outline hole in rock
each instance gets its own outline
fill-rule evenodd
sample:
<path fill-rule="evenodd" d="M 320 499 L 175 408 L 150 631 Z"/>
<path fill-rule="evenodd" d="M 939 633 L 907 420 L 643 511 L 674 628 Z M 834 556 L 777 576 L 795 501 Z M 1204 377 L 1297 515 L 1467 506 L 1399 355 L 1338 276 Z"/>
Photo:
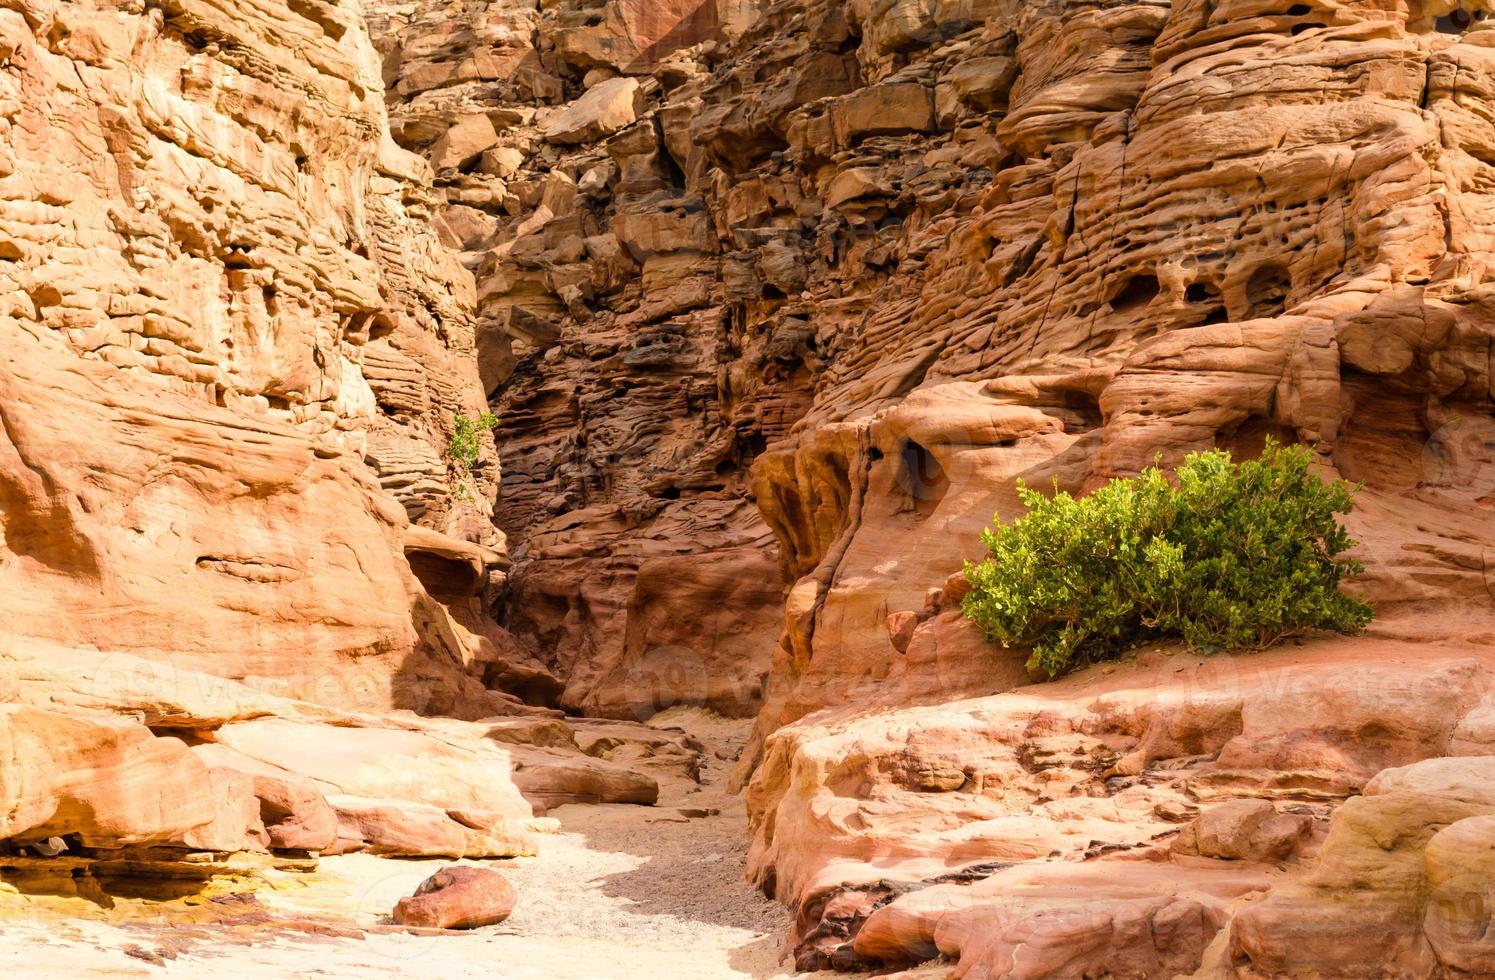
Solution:
<path fill-rule="evenodd" d="M 1286 307 L 1286 301 L 1291 286 L 1290 277 L 1286 269 L 1279 265 L 1269 264 L 1254 271 L 1248 282 L 1246 291 L 1250 317 L 1269 317 L 1281 315 Z"/>
<path fill-rule="evenodd" d="M 1317 22 L 1306 23 L 1294 25 L 1290 30 L 1290 36 L 1297 36 L 1308 31 L 1325 28 L 1327 25 Z"/>
<path fill-rule="evenodd" d="M 1045 415 L 1060 420 L 1066 434 L 1076 434 L 1098 429 L 1103 423 L 1103 417 L 1096 397 L 1085 391 L 1058 391 L 1046 394 L 1044 403 L 1035 406 Z"/>
<path fill-rule="evenodd" d="M 900 484 L 910 495 L 916 511 L 922 515 L 930 514 L 943 498 L 949 487 L 948 477 L 936 458 L 927 448 L 911 440 L 903 442 L 900 452 L 901 459 Z"/>
<path fill-rule="evenodd" d="M 1425 479 L 1428 432 L 1423 423 L 1426 393 L 1402 378 L 1372 375 L 1344 366 L 1341 375 L 1341 391 L 1348 397 L 1349 407 L 1334 449 L 1334 460 L 1345 479 L 1362 482 L 1374 489 L 1398 492 L 1416 487 Z"/>
<path fill-rule="evenodd" d="M 28 291 L 34 305 L 39 309 L 50 307 L 60 306 L 62 302 L 62 296 L 59 290 L 52 286 L 40 286 Z"/>
<path fill-rule="evenodd" d="M 1138 275 L 1132 277 L 1110 301 L 1114 312 L 1124 312 L 1139 309 L 1149 305 L 1158 294 L 1161 286 L 1154 275 Z"/>
<path fill-rule="evenodd" d="M 1461 34 L 1467 30 L 1472 23 L 1472 19 L 1469 12 L 1459 8 L 1455 8 L 1447 14 L 1438 17 L 1435 21 L 1435 28 L 1438 32 L 1448 34 Z"/>
<path fill-rule="evenodd" d="M 411 550 L 406 556 L 412 571 L 429 593 L 434 596 L 468 596 L 476 594 L 482 585 L 477 570 L 471 562 L 449 558 L 429 552 Z"/>
<path fill-rule="evenodd" d="M 1300 16 L 1308 14 L 1311 10 L 1310 6 L 1306 4 L 1295 4 L 1288 8 L 1287 13 L 1290 16 Z"/>
<path fill-rule="evenodd" d="M 371 342 L 391 335 L 395 329 L 395 323 L 388 315 L 380 313 L 375 316 L 369 328 L 369 338 Z"/>
<path fill-rule="evenodd" d="M 1030 242 L 1014 260 L 1012 265 L 1004 279 L 1003 285 L 1011 285 L 1030 271 L 1044 240 L 1040 237 Z"/>
<path fill-rule="evenodd" d="M 1235 427 L 1222 430 L 1216 434 L 1216 443 L 1218 447 L 1229 451 L 1236 460 L 1256 459 L 1260 456 L 1268 436 L 1280 445 L 1289 446 L 1298 443 L 1296 429 L 1259 416 L 1253 416 Z"/>

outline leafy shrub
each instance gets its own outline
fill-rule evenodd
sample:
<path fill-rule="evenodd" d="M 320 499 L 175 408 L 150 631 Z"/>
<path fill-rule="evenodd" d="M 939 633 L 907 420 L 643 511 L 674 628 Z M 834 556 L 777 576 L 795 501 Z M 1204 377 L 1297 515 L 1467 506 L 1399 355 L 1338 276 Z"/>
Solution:
<path fill-rule="evenodd" d="M 991 638 L 1010 646 L 1032 647 L 1029 665 L 1055 676 L 1080 665 L 1112 658 L 1139 644 L 1174 636 L 1202 649 L 1264 648 L 1299 630 L 1318 628 L 1350 633 L 1364 627 L 1374 615 L 1368 604 L 1339 592 L 1340 581 L 1364 571 L 1358 562 L 1337 557 L 1355 545 L 1335 515 L 1349 513 L 1357 488 L 1339 480 L 1329 485 L 1310 471 L 1311 453 L 1302 447 L 1283 448 L 1270 440 L 1259 460 L 1235 464 L 1228 452 L 1216 450 L 1188 455 L 1172 483 L 1155 465 L 1135 478 L 1117 479 L 1080 500 L 1058 491 L 1051 499 L 1018 483 L 1028 515 L 982 533 L 991 557 L 964 570 L 971 589 L 962 604 L 963 612 Z"/>
<path fill-rule="evenodd" d="M 458 415 L 453 417 L 453 431 L 446 455 L 459 471 L 456 495 L 464 497 L 470 495 L 470 479 L 472 468 L 480 457 L 482 434 L 492 430 L 498 423 L 497 416 L 484 410 L 476 419 Z"/>

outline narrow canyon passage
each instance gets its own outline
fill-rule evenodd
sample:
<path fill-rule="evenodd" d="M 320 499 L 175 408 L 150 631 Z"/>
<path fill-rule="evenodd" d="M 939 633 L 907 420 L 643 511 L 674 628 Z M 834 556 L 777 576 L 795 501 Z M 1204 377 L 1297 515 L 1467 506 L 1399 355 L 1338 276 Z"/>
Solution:
<path fill-rule="evenodd" d="M 19 977 L 776 978 L 830 968 L 936 977 L 1448 980 L 1495 973 L 1495 0 L 0 0 L 0 965 Z M 1065 577 L 1053 628 L 1109 635 L 1082 655 L 1029 665 L 1041 636 L 992 629 L 1050 589 L 987 563 L 983 530 L 1043 515 L 1027 484 L 1080 506 L 1156 463 L 1183 487 L 1190 456 L 1252 461 L 1288 446 L 1307 474 L 1360 487 L 1339 521 L 1300 521 L 1283 501 L 1208 523 L 1211 548 L 1245 542 L 1316 570 L 1192 555 L 1148 529 L 1145 575 L 1043 548 L 1027 564 Z M 1330 601 L 1320 560 L 1342 555 L 1345 591 L 1375 618 L 1281 619 L 1248 642 L 1257 613 Z M 1208 600 L 1234 638 L 1127 619 L 1162 596 Z M 1068 519 L 1102 555 L 1140 533 Z"/>

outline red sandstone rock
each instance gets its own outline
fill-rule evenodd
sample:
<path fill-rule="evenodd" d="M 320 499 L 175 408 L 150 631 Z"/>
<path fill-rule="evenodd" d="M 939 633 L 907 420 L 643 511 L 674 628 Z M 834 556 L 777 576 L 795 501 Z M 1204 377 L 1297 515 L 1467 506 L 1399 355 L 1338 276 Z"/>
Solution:
<path fill-rule="evenodd" d="M 399 925 L 446 929 L 466 929 L 501 923 L 509 917 L 517 902 L 517 895 L 512 885 L 498 872 L 490 869 L 464 866 L 449 866 L 437 872 L 420 885 L 412 896 L 400 900 L 391 917 Z"/>
<path fill-rule="evenodd" d="M 1266 883 L 1288 876 L 1257 903 L 1210 913 L 1208 936 L 1229 925 L 1233 948 L 1266 972 L 1307 970 L 1313 962 L 1349 970 L 1349 937 L 1364 929 L 1386 929 L 1385 961 L 1413 971 L 1422 963 L 1403 951 L 1421 948 L 1423 851 L 1441 826 L 1486 812 L 1481 759 L 1437 758 L 1495 667 L 1488 650 L 1478 647 L 1404 648 L 1384 641 L 1340 639 L 1256 654 L 1231 656 L 1147 655 L 1138 661 L 987 697 L 899 710 L 825 712 L 774 733 L 747 796 L 756 836 L 749 863 L 753 876 L 795 909 L 800 962 L 831 964 L 852 936 L 861 960 L 910 961 L 934 955 L 927 930 L 904 944 L 854 918 L 832 928 L 826 896 L 894 894 L 877 915 L 896 916 L 944 875 L 967 875 L 995 861 L 1039 869 L 1056 857 L 1085 862 L 1098 881 L 1124 881 L 1128 857 L 1173 862 L 1204 890 L 1247 873 Z M 1054 951 L 1078 944 L 1102 957 L 1119 928 L 1109 910 L 1074 926 Z M 1316 814 L 1340 805 L 1315 856 L 1308 834 L 1312 813 L 1279 812 L 1268 800 L 1279 795 L 1318 800 Z M 1471 928 L 1452 921 L 1442 929 L 1452 956 L 1480 955 L 1458 939 Z M 1332 896 L 1366 888 L 1352 915 Z M 1127 911 L 1127 922 L 1152 922 L 1161 905 Z M 1179 829 L 1196 799 L 1201 816 Z M 1443 881 L 1456 874 L 1441 856 Z M 1178 914 L 1200 899 L 1191 890 Z M 1013 932 L 1012 943 L 1038 942 Z M 1149 969 L 1184 969 L 1158 961 Z"/>
<path fill-rule="evenodd" d="M 1487 242 L 1490 47 L 1442 8 L 1016 5 L 970 0 L 661 3 L 369 2 L 370 31 L 347 3 L 130 5 L 23 0 L 0 9 L 0 234 L 0 612 L 7 634 L 9 840 L 76 833 L 91 845 L 235 848 L 258 836 L 325 840 L 318 794 L 335 799 L 340 845 L 403 853 L 502 852 L 526 810 L 507 751 L 485 732 L 386 712 L 527 717 L 541 704 L 635 718 L 679 702 L 760 717 L 745 761 L 758 881 L 792 904 L 810 956 L 913 958 L 943 951 L 964 974 L 1201 972 L 1349 976 L 1490 972 L 1483 762 L 1494 744 L 1489 504 L 1495 499 Z M 990 646 L 954 610 L 982 525 L 1019 514 L 1015 480 L 1074 491 L 1211 444 L 1250 454 L 1268 435 L 1314 446 L 1326 472 L 1366 482 L 1352 524 L 1381 616 L 1377 636 L 1204 661 L 1160 652 L 1049 685 L 1028 685 L 1021 653 Z M 646 795 L 649 780 L 574 758 L 552 730 L 529 792 L 545 799 Z M 486 438 L 466 497 L 446 451 L 453 414 L 476 415 L 490 392 L 502 418 L 504 486 Z M 274 787 L 144 726 L 218 738 L 294 778 Z M 516 544 L 507 631 L 483 620 L 505 582 L 496 520 Z M 1007 860 L 1011 902 L 939 878 L 981 876 Z M 1329 819 L 1305 842 L 1286 801 Z M 888 614 L 925 608 L 927 620 L 888 631 Z"/>
<path fill-rule="evenodd" d="M 156 738 L 146 727 L 126 720 L 47 711 L 27 706 L 9 705 L 0 708 L 0 760 L 0 787 L 4 787 L 0 810 L 0 838 L 26 842 L 76 834 L 87 846 L 106 847 L 167 842 L 196 832 L 203 835 L 197 846 L 232 850 L 243 846 L 247 826 L 242 822 L 235 826 L 225 822 L 224 811 L 248 819 L 240 804 L 248 798 L 247 787 L 235 787 L 242 792 L 215 800 L 212 790 L 235 788 L 212 782 L 207 766 L 191 755 L 180 740 Z"/>
<path fill-rule="evenodd" d="M 1287 857 L 1304 839 L 1312 827 L 1312 818 L 1306 815 L 1281 813 L 1267 800 L 1230 800 L 1206 809 L 1202 815 L 1181 830 L 1173 845 L 1175 851 L 1214 858 L 1272 861 Z"/>
<path fill-rule="evenodd" d="M 214 771 L 231 772 L 247 778 L 255 801 L 255 818 L 259 823 L 266 846 L 275 849 L 323 851 L 332 847 L 338 836 L 338 818 L 315 782 L 284 769 L 258 761 L 221 745 L 208 743 L 192 747 L 192 752 Z"/>

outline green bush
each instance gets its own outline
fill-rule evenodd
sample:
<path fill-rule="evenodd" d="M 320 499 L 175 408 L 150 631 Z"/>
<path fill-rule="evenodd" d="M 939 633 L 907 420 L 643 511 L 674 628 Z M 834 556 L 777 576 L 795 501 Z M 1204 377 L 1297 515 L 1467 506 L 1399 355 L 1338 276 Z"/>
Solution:
<path fill-rule="evenodd" d="M 1259 460 L 1235 464 L 1228 452 L 1216 450 L 1188 455 L 1173 482 L 1155 466 L 1135 478 L 1117 479 L 1080 500 L 1058 491 L 1051 499 L 1018 483 L 1028 515 L 982 533 L 991 557 L 964 570 L 971 589 L 961 605 L 965 614 L 991 638 L 1009 646 L 1032 648 L 1029 665 L 1056 676 L 1078 666 L 1112 658 L 1141 643 L 1177 636 L 1200 650 L 1264 648 L 1299 630 L 1318 628 L 1348 633 L 1363 628 L 1374 615 L 1368 604 L 1339 592 L 1340 581 L 1364 571 L 1358 562 L 1338 557 L 1354 544 L 1335 515 L 1349 513 L 1357 488 L 1338 480 L 1329 485 L 1310 471 L 1311 453 L 1302 447 L 1284 448 L 1270 441 Z"/>
<path fill-rule="evenodd" d="M 490 412 L 484 411 L 475 419 L 459 415 L 453 417 L 453 432 L 446 454 L 458 471 L 457 496 L 465 498 L 471 495 L 470 481 L 471 471 L 480 456 L 482 435 L 492 430 L 498 423 L 497 417 Z"/>

